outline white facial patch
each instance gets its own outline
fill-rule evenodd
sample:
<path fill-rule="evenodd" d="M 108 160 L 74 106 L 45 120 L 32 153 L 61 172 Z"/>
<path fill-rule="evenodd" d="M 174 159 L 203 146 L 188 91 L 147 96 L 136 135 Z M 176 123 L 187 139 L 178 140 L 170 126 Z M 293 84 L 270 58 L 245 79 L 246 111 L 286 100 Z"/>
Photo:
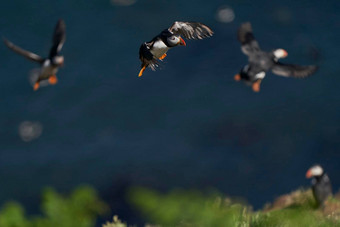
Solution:
<path fill-rule="evenodd" d="M 287 57 L 288 54 L 287 53 L 284 49 L 278 49 L 273 52 L 273 53 L 276 59 L 277 58 L 278 59 Z"/>
<path fill-rule="evenodd" d="M 62 56 L 55 56 L 53 60 L 55 64 L 61 65 L 61 63 L 62 65 L 64 61 L 64 57 Z"/>
<path fill-rule="evenodd" d="M 311 166 L 310 171 L 312 176 L 321 176 L 323 174 L 323 170 L 321 166 L 317 165 L 312 167 Z"/>
<path fill-rule="evenodd" d="M 255 75 L 255 79 L 263 79 L 265 76 L 266 75 L 265 72 L 261 72 Z"/>
<path fill-rule="evenodd" d="M 156 41 L 150 51 L 156 58 L 159 58 L 165 54 L 169 49 L 164 42 L 159 40 L 160 41 Z"/>
<path fill-rule="evenodd" d="M 175 36 L 171 36 L 167 38 L 167 41 L 169 45 L 173 47 L 179 45 L 181 41 L 179 37 Z"/>

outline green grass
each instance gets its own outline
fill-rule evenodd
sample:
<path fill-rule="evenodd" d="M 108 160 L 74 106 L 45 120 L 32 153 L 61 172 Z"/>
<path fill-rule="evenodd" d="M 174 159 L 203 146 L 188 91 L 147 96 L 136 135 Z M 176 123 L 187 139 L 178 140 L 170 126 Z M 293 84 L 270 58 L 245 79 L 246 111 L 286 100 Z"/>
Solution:
<path fill-rule="evenodd" d="M 310 190 L 298 190 L 290 194 L 279 197 L 273 204 L 266 205 L 264 209 L 257 211 L 253 211 L 249 205 L 231 201 L 218 194 L 205 194 L 195 191 L 183 191 L 179 190 L 173 191 L 167 194 L 163 194 L 156 191 L 143 188 L 135 188 L 130 191 L 129 196 L 131 202 L 141 213 L 147 220 L 160 226 L 206 227 L 232 226 L 243 227 L 273 227 L 277 226 L 282 227 L 317 227 L 340 226 L 339 215 L 340 217 L 340 201 L 334 198 L 330 199 L 326 204 L 324 208 L 317 209 Z"/>
<path fill-rule="evenodd" d="M 0 227 L 94 227 L 97 216 L 108 210 L 107 204 L 100 200 L 96 192 L 91 187 L 80 187 L 72 192 L 68 197 L 62 196 L 52 189 L 48 188 L 43 192 L 42 209 L 42 215 L 31 217 L 27 217 L 24 210 L 21 205 L 15 202 L 11 202 L 4 205 L 0 211 Z"/>
<path fill-rule="evenodd" d="M 205 193 L 194 191 L 175 190 L 166 194 L 143 188 L 134 188 L 129 191 L 128 196 L 132 206 L 136 208 L 151 225 L 145 225 L 145 227 L 175 226 L 182 227 L 228 227 L 232 226 L 241 227 L 319 227 L 340 226 L 340 202 L 336 196 L 328 200 L 323 208 L 317 208 L 310 190 L 298 190 L 286 195 L 280 196 L 271 204 L 267 204 L 263 209 L 255 211 L 246 203 L 230 199 L 218 193 Z M 0 227 L 91 227 L 95 226 L 97 216 L 102 214 L 109 209 L 106 204 L 100 200 L 96 192 L 91 187 L 80 187 L 67 196 L 61 195 L 51 188 L 44 190 L 41 209 L 42 213 L 36 216 L 27 216 L 21 205 L 14 202 L 7 203 L 0 209 Z M 102 227 L 128 227 L 115 215 L 112 222 L 107 221 Z"/>

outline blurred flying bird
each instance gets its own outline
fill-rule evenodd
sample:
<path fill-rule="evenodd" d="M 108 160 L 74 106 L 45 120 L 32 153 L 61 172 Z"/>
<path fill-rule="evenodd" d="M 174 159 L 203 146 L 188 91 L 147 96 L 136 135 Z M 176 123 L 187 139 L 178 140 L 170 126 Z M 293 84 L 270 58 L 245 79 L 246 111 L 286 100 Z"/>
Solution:
<path fill-rule="evenodd" d="M 38 72 L 38 76 L 34 82 L 33 89 L 36 90 L 40 87 L 40 81 L 48 80 L 49 84 L 53 84 L 53 85 L 57 83 L 57 79 L 56 74 L 60 66 L 63 66 L 64 62 L 64 57 L 58 54 L 62 48 L 66 38 L 65 31 L 65 23 L 61 18 L 57 23 L 55 28 L 52 42 L 53 42 L 48 58 L 44 58 L 36 54 L 23 49 L 15 45 L 11 42 L 4 38 L 4 42 L 8 48 L 21 55 L 27 58 L 40 64 L 41 66 Z"/>
<path fill-rule="evenodd" d="M 279 62 L 278 59 L 287 57 L 288 53 L 283 49 L 277 49 L 270 52 L 266 52 L 261 50 L 258 43 L 255 39 L 253 35 L 251 24 L 248 22 L 241 25 L 238 31 L 238 39 L 241 43 L 241 49 L 244 54 L 248 56 L 248 64 L 241 69 L 240 73 L 234 76 L 234 79 L 237 81 L 244 80 L 247 84 L 251 85 L 254 92 L 260 92 L 260 83 L 264 78 L 267 71 L 271 70 L 275 74 L 281 76 L 288 77 L 303 78 L 307 77 L 313 73 L 317 70 L 317 66 L 312 65 L 304 66 L 289 64 L 284 64 Z"/>
<path fill-rule="evenodd" d="M 332 195 L 332 188 L 330 180 L 328 176 L 320 165 L 315 165 L 310 168 L 306 173 L 306 178 L 313 178 L 312 183 L 312 189 L 314 197 L 318 205 L 319 206 L 323 205 L 327 198 Z"/>
<path fill-rule="evenodd" d="M 180 22 L 176 21 L 170 28 L 163 30 L 160 34 L 153 38 L 150 42 L 146 42 L 141 45 L 139 52 L 139 57 L 142 63 L 140 72 L 138 76 L 141 77 L 146 67 L 150 67 L 154 71 L 159 64 L 159 60 L 163 60 L 166 56 L 167 51 L 173 47 L 181 45 L 186 47 L 186 44 L 183 38 L 190 39 L 201 39 L 213 36 L 213 31 L 207 26 L 201 23 L 197 22 Z"/>

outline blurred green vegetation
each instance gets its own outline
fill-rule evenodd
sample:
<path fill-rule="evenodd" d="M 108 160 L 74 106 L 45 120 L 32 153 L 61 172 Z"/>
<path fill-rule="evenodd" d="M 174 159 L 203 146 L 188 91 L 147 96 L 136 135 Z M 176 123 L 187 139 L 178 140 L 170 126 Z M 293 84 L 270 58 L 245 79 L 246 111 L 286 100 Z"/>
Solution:
<path fill-rule="evenodd" d="M 191 191 L 187 192 L 178 190 L 165 195 L 147 189 L 139 188 L 137 189 L 133 189 L 130 193 L 130 198 L 132 202 L 142 213 L 144 215 L 149 218 L 151 222 L 167 226 L 175 226 L 179 225 L 184 226 L 220 226 L 222 222 L 226 226 L 241 225 L 249 219 L 248 212 L 249 207 L 238 204 L 233 204 L 228 200 L 222 200 L 219 194 L 213 194 L 205 196 L 201 193 L 197 191 Z"/>
<path fill-rule="evenodd" d="M 95 225 L 96 217 L 103 214 L 108 211 L 108 207 L 104 202 L 100 200 L 95 190 L 90 187 L 84 186 L 76 189 L 67 197 L 62 196 L 52 189 L 50 188 L 45 189 L 43 193 L 43 197 L 41 209 L 42 209 L 42 215 L 31 217 L 27 217 L 24 210 L 21 205 L 15 202 L 9 202 L 3 206 L 0 212 L 0 227 L 92 227 Z"/>
<path fill-rule="evenodd" d="M 160 226 L 172 226 L 199 227 L 207 226 L 216 227 L 220 226 L 255 227 L 271 227 L 275 226 L 290 227 L 299 227 L 340 226 L 340 201 L 335 198 L 330 199 L 326 202 L 324 207 L 317 209 L 315 203 L 311 190 L 298 190 L 286 195 L 278 197 L 272 204 L 268 204 L 261 210 L 257 211 L 253 211 L 251 207 L 245 204 L 227 199 L 218 194 L 205 194 L 195 191 L 183 191 L 179 190 L 173 191 L 167 194 L 163 194 L 155 191 L 143 188 L 135 188 L 130 191 L 129 196 L 131 202 L 147 219 L 147 220 Z"/>
<path fill-rule="evenodd" d="M 262 210 L 254 211 L 246 203 L 229 199 L 218 193 L 205 193 L 194 191 L 175 190 L 166 194 L 144 188 L 133 188 L 128 193 L 128 198 L 135 208 L 140 211 L 147 221 L 156 225 L 148 224 L 144 227 L 158 227 L 162 226 L 205 227 L 233 226 L 240 227 L 291 227 L 299 226 L 317 227 L 340 226 L 340 195 L 336 196 L 327 200 L 323 207 L 317 209 L 311 190 L 300 189 L 289 194 L 280 196 L 272 204 L 266 204 Z M 41 215 L 27 217 L 24 210 L 20 204 L 13 202 L 5 204 L 0 211 L 0 227 L 95 227 L 97 215 L 102 215 L 108 211 L 108 207 L 99 197 L 94 189 L 84 186 L 75 190 L 68 196 L 59 195 L 55 190 L 48 188 L 44 190 L 41 209 Z M 127 227 L 128 225 L 114 216 L 112 222 L 107 221 L 102 227 Z"/>

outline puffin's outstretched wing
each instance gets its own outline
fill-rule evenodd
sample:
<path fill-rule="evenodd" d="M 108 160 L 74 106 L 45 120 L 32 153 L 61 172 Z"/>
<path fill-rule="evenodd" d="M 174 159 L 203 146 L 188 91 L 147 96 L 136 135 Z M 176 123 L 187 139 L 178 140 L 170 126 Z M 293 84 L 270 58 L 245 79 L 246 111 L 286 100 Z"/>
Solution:
<path fill-rule="evenodd" d="M 174 34 L 177 34 L 186 38 L 187 39 L 201 39 L 205 38 L 210 37 L 213 35 L 213 31 L 207 26 L 201 23 L 197 22 L 182 22 L 176 21 L 168 30 Z"/>
<path fill-rule="evenodd" d="M 6 46 L 15 52 L 29 59 L 30 60 L 37 62 L 42 64 L 44 61 L 44 59 L 38 55 L 23 49 L 15 45 L 7 39 L 3 38 L 3 40 Z"/>
<path fill-rule="evenodd" d="M 278 62 L 272 67 L 272 72 L 277 75 L 287 77 L 304 78 L 309 76 L 315 72 L 317 71 L 318 67 L 313 65 L 303 66 L 296 65 L 290 64 L 285 64 Z"/>
<path fill-rule="evenodd" d="M 64 22 L 61 18 L 57 23 L 55 29 L 52 42 L 53 42 L 52 48 L 50 50 L 49 58 L 51 58 L 59 53 L 62 48 L 64 43 L 66 39 L 66 27 Z"/>
<path fill-rule="evenodd" d="M 255 39 L 252 31 L 252 27 L 250 22 L 246 22 L 248 23 L 243 23 L 240 27 L 238 31 L 238 39 L 241 43 L 241 49 L 244 54 L 249 55 L 250 55 L 255 52 L 260 51 L 260 48 L 258 43 Z"/>

